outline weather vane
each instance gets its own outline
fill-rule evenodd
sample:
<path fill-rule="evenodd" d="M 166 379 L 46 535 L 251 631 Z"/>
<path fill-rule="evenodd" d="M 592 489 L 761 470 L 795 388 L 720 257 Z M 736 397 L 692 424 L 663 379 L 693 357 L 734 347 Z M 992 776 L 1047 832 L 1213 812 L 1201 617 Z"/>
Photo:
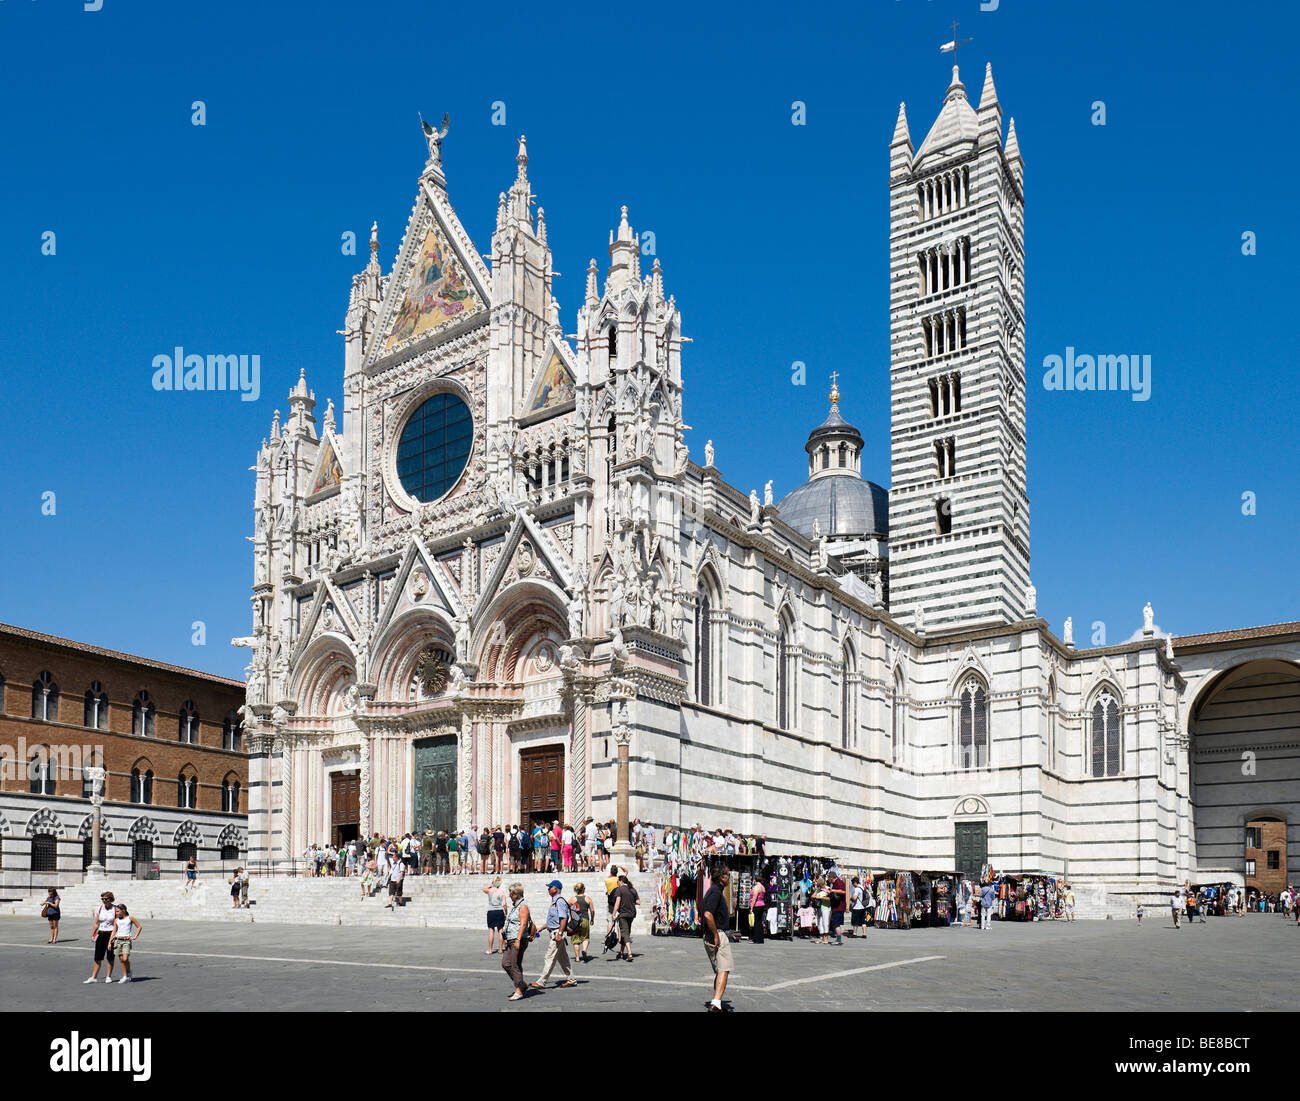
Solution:
<path fill-rule="evenodd" d="M 951 26 L 952 39 L 941 46 L 941 53 L 951 52 L 953 55 L 954 66 L 957 64 L 957 54 L 959 47 L 974 40 L 972 38 L 958 39 L 957 34 L 958 22 L 954 21 Z"/>

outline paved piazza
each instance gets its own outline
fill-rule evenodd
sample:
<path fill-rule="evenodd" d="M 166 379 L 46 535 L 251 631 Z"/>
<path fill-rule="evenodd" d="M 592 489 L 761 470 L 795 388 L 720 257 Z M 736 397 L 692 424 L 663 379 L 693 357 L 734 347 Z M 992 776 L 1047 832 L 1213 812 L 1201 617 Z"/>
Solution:
<path fill-rule="evenodd" d="M 45 947 L 46 925 L 29 919 L 0 918 L 0 973 L 5 976 L 4 1008 L 73 1011 L 112 1006 L 116 1010 L 294 1011 L 497 1010 L 531 1013 L 560 1009 L 654 1011 L 702 1009 L 709 994 L 706 958 L 697 940 L 673 937 L 643 938 L 631 965 L 606 956 L 577 967 L 578 988 L 531 993 L 522 1004 L 508 1005 L 509 984 L 497 961 L 483 956 L 486 937 L 463 931 L 147 921 L 135 965 L 141 981 L 107 990 L 82 984 L 92 962 L 87 938 Z M 873 931 L 864 941 L 833 948 L 781 941 L 735 945 L 736 970 L 727 994 L 738 1011 L 807 1010 L 1127 1010 L 1295 1010 L 1294 961 L 1300 928 L 1274 914 L 1217 919 L 1175 931 L 1166 914 L 1143 922 L 998 923 L 984 934 L 975 929 Z M 545 951 L 535 944 L 525 961 L 530 980 L 537 977 Z M 86 923 L 64 921 L 67 934 Z"/>

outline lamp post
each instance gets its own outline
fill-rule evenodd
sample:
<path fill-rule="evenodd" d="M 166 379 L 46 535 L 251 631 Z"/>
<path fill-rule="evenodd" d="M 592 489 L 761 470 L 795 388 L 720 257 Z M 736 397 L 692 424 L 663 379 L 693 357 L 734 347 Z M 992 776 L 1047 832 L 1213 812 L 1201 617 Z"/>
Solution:
<path fill-rule="evenodd" d="M 102 804 L 106 772 L 105 768 L 97 766 L 86 766 L 84 770 L 85 778 L 91 782 L 91 801 L 93 809 L 92 822 L 92 860 L 83 877 L 88 881 L 108 879 L 103 862 L 102 831 Z"/>

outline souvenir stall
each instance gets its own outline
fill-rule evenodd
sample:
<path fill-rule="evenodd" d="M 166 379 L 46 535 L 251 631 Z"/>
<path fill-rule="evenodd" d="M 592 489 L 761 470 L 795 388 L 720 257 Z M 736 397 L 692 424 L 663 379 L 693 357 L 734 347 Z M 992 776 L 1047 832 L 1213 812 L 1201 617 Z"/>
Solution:
<path fill-rule="evenodd" d="M 917 878 L 911 871 L 891 871 L 876 874 L 873 879 L 873 892 L 876 902 L 873 918 L 874 924 L 882 928 L 910 928 L 915 920 L 920 918 Z"/>
<path fill-rule="evenodd" d="M 1062 877 L 1035 875 L 1007 875 L 997 877 L 1000 920 L 1025 921 L 1046 920 L 1064 917 L 1063 905 L 1064 882 Z"/>
<path fill-rule="evenodd" d="M 778 855 L 760 857 L 750 854 L 719 854 L 693 842 L 692 834 L 673 831 L 667 834 L 665 858 L 657 870 L 652 932 L 658 935 L 699 935 L 702 903 L 718 867 L 727 866 L 731 872 L 727 902 L 732 917 L 730 929 L 745 936 L 750 932 L 748 904 L 755 878 L 761 877 L 765 886 L 767 938 L 787 938 L 793 935 L 796 906 L 819 876 L 826 874 L 831 862 L 825 857 Z"/>
<path fill-rule="evenodd" d="M 912 923 L 927 927 L 947 927 L 960 922 L 960 912 L 962 878 L 959 873 L 926 871 L 916 875 L 920 905 L 920 920 Z"/>

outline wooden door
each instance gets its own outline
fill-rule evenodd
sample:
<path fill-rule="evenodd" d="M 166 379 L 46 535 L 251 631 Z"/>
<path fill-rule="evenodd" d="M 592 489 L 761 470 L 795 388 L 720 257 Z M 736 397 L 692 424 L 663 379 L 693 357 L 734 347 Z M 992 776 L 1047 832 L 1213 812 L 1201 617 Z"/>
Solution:
<path fill-rule="evenodd" d="M 335 845 L 359 838 L 360 820 L 360 805 L 359 801 L 360 785 L 360 776 L 335 773 L 331 775 L 331 818 L 333 842 Z"/>
<path fill-rule="evenodd" d="M 520 759 L 521 794 L 520 798 L 521 818 L 524 823 L 543 822 L 548 828 L 554 820 L 564 820 L 564 749 L 559 744 L 521 750 Z"/>

